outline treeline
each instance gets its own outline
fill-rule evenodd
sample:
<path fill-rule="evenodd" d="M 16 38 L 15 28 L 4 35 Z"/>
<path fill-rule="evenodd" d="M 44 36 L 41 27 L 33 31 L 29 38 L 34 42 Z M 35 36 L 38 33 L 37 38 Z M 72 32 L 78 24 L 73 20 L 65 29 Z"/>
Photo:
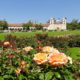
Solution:
<path fill-rule="evenodd" d="M 80 23 L 77 19 L 73 19 L 70 23 L 67 23 L 67 29 L 70 30 L 75 30 L 80 29 Z"/>
<path fill-rule="evenodd" d="M 26 22 L 28 23 L 23 23 L 23 25 L 22 25 L 24 30 L 30 30 L 31 27 L 35 27 L 34 30 L 43 30 L 43 25 L 40 23 L 34 23 L 31 21 Z"/>
<path fill-rule="evenodd" d="M 22 24 L 23 29 L 26 30 L 30 30 L 31 27 L 36 27 L 33 29 L 39 30 L 43 30 L 43 27 L 47 27 L 45 26 L 44 26 L 40 23 L 33 23 L 32 21 L 28 21 L 28 22 Z M 78 29 L 79 31 L 80 27 L 80 21 L 76 19 L 71 20 L 73 21 L 67 23 L 67 30 L 77 30 Z M 0 30 L 5 30 L 6 29 L 7 30 L 8 29 L 8 25 L 9 23 L 5 20 L 0 20 Z"/>

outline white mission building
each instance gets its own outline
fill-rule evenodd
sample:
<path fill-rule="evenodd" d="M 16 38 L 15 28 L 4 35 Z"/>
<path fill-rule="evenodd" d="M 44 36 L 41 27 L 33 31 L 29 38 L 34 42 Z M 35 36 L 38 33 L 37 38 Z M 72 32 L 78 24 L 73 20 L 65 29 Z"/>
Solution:
<path fill-rule="evenodd" d="M 66 18 L 62 18 L 61 20 L 56 20 L 55 18 L 52 18 L 48 21 L 50 22 L 45 24 L 41 24 L 43 27 L 43 29 L 50 30 L 66 30 L 67 29 L 66 26 L 67 21 Z M 22 24 L 9 24 L 8 26 L 8 30 L 23 30 Z M 30 30 L 34 30 L 36 28 L 35 25 L 37 24 L 33 24 L 30 28 Z"/>
<path fill-rule="evenodd" d="M 67 21 L 66 18 L 62 18 L 61 20 L 56 20 L 55 18 L 51 18 L 49 22 L 49 24 L 47 28 L 46 26 L 47 30 L 66 30 L 67 29 L 66 26 Z"/>

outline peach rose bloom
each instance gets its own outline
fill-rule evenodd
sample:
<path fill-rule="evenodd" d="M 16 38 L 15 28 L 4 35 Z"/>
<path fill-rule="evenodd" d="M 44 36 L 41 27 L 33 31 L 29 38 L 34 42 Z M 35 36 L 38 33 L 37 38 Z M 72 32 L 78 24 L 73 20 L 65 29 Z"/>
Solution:
<path fill-rule="evenodd" d="M 68 61 L 68 59 L 66 55 L 62 53 L 60 54 L 50 55 L 48 58 L 48 62 L 53 66 L 58 66 L 65 65 Z"/>
<path fill-rule="evenodd" d="M 19 69 L 18 67 L 15 71 L 17 76 L 18 75 L 19 75 L 21 71 L 20 67 Z"/>
<path fill-rule="evenodd" d="M 25 61 L 21 61 L 20 66 L 20 68 L 25 68 L 27 64 L 26 63 Z"/>
<path fill-rule="evenodd" d="M 55 47 L 53 51 L 53 52 L 48 55 L 51 55 L 60 54 L 60 53 Z"/>
<path fill-rule="evenodd" d="M 2 44 L 5 46 L 10 46 L 10 42 L 7 41 Z"/>
<path fill-rule="evenodd" d="M 58 54 L 61 53 L 57 50 L 59 49 L 54 48 L 54 49 L 53 53 L 56 54 L 54 53 Z"/>
<path fill-rule="evenodd" d="M 43 64 L 47 62 L 47 54 L 45 53 L 37 53 L 36 55 L 35 53 L 33 60 L 38 64 Z"/>
<path fill-rule="evenodd" d="M 54 50 L 54 48 L 49 46 L 46 46 L 42 48 L 42 51 L 48 53 L 52 53 Z"/>
<path fill-rule="evenodd" d="M 32 50 L 33 48 L 30 46 L 23 48 L 23 50 L 27 52 L 28 52 Z"/>

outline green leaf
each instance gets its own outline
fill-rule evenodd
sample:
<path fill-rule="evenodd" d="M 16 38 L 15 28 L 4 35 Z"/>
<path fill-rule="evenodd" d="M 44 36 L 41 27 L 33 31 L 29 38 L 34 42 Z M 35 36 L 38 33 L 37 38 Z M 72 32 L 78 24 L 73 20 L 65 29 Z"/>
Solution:
<path fill-rule="evenodd" d="M 15 78 L 11 75 L 4 75 L 3 78 L 6 79 L 12 79 Z"/>
<path fill-rule="evenodd" d="M 45 76 L 45 80 L 51 80 L 53 75 L 53 72 L 50 71 L 46 73 Z"/>
<path fill-rule="evenodd" d="M 65 80 L 74 80 L 76 79 L 72 79 L 74 78 L 70 75 L 71 76 L 65 76 Z"/>
<path fill-rule="evenodd" d="M 44 73 L 42 73 L 39 75 L 39 79 L 42 80 L 44 80 L 44 76 L 45 78 Z"/>
<path fill-rule="evenodd" d="M 9 78 L 9 75 L 4 75 L 3 78 Z"/>
<path fill-rule="evenodd" d="M 25 76 L 21 75 L 20 74 L 18 78 L 20 79 L 18 80 L 21 80 L 25 79 Z"/>
<path fill-rule="evenodd" d="M 4 80 L 5 79 L 1 76 L 0 75 L 0 80 Z"/>
<path fill-rule="evenodd" d="M 57 78 L 61 78 L 61 76 L 59 72 L 55 72 L 56 79 Z"/>

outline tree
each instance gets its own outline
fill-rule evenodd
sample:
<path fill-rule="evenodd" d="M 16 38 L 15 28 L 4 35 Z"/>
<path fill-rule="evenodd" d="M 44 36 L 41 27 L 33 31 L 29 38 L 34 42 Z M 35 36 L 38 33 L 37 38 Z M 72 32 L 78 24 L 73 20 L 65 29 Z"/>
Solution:
<path fill-rule="evenodd" d="M 8 25 L 7 21 L 3 20 L 0 20 L 0 28 L 1 30 L 4 29 L 2 30 L 8 29 Z"/>
<path fill-rule="evenodd" d="M 4 22 L 0 21 L 0 30 L 3 30 L 3 23 Z"/>
<path fill-rule="evenodd" d="M 78 29 L 80 29 L 80 21 L 78 24 Z"/>
<path fill-rule="evenodd" d="M 36 24 L 35 26 L 36 30 L 43 30 L 43 28 L 42 24 Z"/>
<path fill-rule="evenodd" d="M 68 29 L 73 30 L 80 29 L 80 24 L 77 19 L 73 19 L 72 22 L 68 23 L 67 22 Z"/>
<path fill-rule="evenodd" d="M 22 25 L 24 28 L 24 30 L 30 30 L 30 26 L 31 28 L 33 24 L 31 21 L 26 22 L 28 23 L 23 23 L 23 25 Z"/>
<path fill-rule="evenodd" d="M 7 21 L 4 20 L 3 23 L 4 21 L 3 30 L 8 29 L 8 25 Z"/>

